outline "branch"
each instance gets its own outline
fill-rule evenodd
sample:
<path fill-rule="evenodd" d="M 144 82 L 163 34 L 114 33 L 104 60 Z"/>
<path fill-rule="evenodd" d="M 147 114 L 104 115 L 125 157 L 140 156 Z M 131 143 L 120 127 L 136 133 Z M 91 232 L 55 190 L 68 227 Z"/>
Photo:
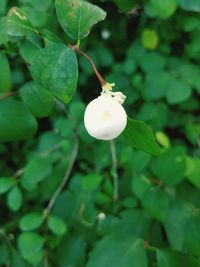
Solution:
<path fill-rule="evenodd" d="M 69 178 L 75 162 L 78 153 L 79 143 L 77 139 L 76 141 L 71 155 L 71 159 L 67 169 L 66 170 L 64 177 L 61 183 L 53 195 L 49 202 L 45 211 L 46 216 L 48 217 L 48 215 L 53 207 L 58 197 L 62 191 L 66 184 Z"/>
<path fill-rule="evenodd" d="M 76 46 L 69 45 L 70 48 L 76 52 L 78 52 L 86 58 L 91 65 L 93 70 L 99 81 L 101 85 L 101 87 L 102 87 L 107 84 L 107 83 L 102 77 L 98 71 L 93 61 L 86 53 L 81 50 L 79 46 L 76 45 Z"/>
<path fill-rule="evenodd" d="M 117 201 L 119 197 L 119 179 L 117 170 L 118 168 L 118 164 L 117 160 L 115 144 L 113 140 L 111 141 L 110 142 L 110 148 L 112 160 L 112 170 L 114 181 L 114 188 L 113 197 L 114 201 Z"/>

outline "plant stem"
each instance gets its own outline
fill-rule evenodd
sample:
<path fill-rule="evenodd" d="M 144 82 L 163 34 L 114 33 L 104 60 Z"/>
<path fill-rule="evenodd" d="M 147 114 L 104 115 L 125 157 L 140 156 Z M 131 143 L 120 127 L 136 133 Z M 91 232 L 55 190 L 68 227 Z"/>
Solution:
<path fill-rule="evenodd" d="M 107 82 L 106 82 L 98 71 L 93 61 L 86 53 L 82 51 L 78 45 L 75 46 L 69 45 L 70 48 L 75 51 L 78 52 L 86 58 L 91 65 L 93 70 L 99 81 L 101 85 L 102 88 Z"/>
<path fill-rule="evenodd" d="M 8 92 L 3 95 L 0 95 L 0 100 L 2 100 L 8 97 L 13 96 L 17 94 L 16 92 Z"/>
<path fill-rule="evenodd" d="M 47 217 L 54 205 L 58 197 L 62 191 L 66 184 L 69 178 L 75 162 L 78 153 L 79 143 L 77 139 L 76 141 L 71 155 L 71 159 L 69 164 L 67 168 L 63 179 L 61 183 L 53 195 L 49 202 L 45 211 Z"/>
<path fill-rule="evenodd" d="M 118 164 L 117 160 L 115 144 L 113 140 L 111 141 L 110 142 L 110 148 L 112 160 L 112 169 L 114 181 L 114 188 L 113 197 L 114 201 L 117 201 L 119 197 L 119 179 L 117 170 L 118 168 Z"/>

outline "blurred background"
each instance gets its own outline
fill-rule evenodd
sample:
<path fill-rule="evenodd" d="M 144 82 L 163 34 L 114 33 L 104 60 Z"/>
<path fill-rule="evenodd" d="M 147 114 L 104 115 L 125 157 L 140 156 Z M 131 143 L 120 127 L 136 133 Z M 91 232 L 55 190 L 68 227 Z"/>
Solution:
<path fill-rule="evenodd" d="M 109 142 L 97 141 L 88 135 L 83 124 L 83 116 L 86 105 L 100 94 L 101 88 L 89 64 L 84 57 L 78 54 L 79 68 L 79 77 L 77 91 L 70 103 L 66 105 L 56 100 L 50 106 L 49 116 L 44 115 L 38 118 L 39 129 L 34 137 L 24 141 L 0 143 L 0 267 L 25 267 L 31 266 L 74 267 L 105 267 L 109 266 L 136 267 L 198 267 L 200 254 L 200 217 L 199 213 L 200 203 L 200 111 L 199 107 L 200 91 L 200 2 L 193 0 L 147 0 L 143 1 L 123 0 L 89 1 L 107 11 L 107 18 L 93 28 L 88 38 L 84 39 L 81 44 L 81 49 L 91 57 L 99 71 L 106 80 L 116 84 L 114 90 L 123 92 L 127 97 L 124 106 L 129 116 L 142 121 L 151 126 L 158 142 L 162 148 L 161 155 L 155 157 L 127 146 L 119 138 L 113 143 L 117 160 L 117 172 L 119 180 L 119 197 L 117 201 L 113 200 L 115 168 L 112 157 L 112 148 Z M 11 72 L 10 89 L 23 99 L 23 86 L 32 79 L 29 70 L 29 62 L 38 49 L 56 40 L 70 43 L 58 22 L 53 0 L 24 0 L 12 1 L 0 0 L 0 52 L 7 55 Z M 33 33 L 25 37 L 6 36 L 4 19 L 9 9 L 14 6 L 21 8 L 27 15 L 34 26 L 43 31 L 47 39 Z M 45 223 L 44 210 L 64 177 L 67 167 L 71 159 L 78 139 L 79 147 L 72 172 L 65 188 L 58 197 L 51 211 L 52 217 L 49 227 Z M 0 97 L 3 96 L 3 68 L 0 60 Z"/>

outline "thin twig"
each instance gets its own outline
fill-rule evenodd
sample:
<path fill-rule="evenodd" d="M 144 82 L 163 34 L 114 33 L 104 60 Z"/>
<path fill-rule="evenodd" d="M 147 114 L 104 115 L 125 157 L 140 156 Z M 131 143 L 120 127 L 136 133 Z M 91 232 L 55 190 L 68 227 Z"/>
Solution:
<path fill-rule="evenodd" d="M 63 179 L 61 183 L 53 195 L 49 202 L 45 211 L 46 213 L 46 215 L 47 217 L 53 207 L 58 197 L 62 191 L 66 184 L 69 178 L 75 162 L 77 156 L 79 145 L 78 139 L 74 146 L 71 157 L 71 160 L 68 166 Z"/>
<path fill-rule="evenodd" d="M 2 95 L 0 95 L 0 100 L 2 100 L 8 97 L 13 96 L 18 94 L 15 92 L 8 92 Z"/>
<path fill-rule="evenodd" d="M 117 160 L 115 144 L 113 140 L 111 140 L 110 143 L 110 148 L 112 160 L 112 170 L 114 181 L 114 188 L 113 197 L 114 201 L 117 201 L 119 197 L 119 179 L 117 170 L 118 168 L 118 164 Z"/>
<path fill-rule="evenodd" d="M 107 85 L 107 82 L 106 82 L 98 71 L 93 61 L 86 53 L 82 51 L 78 45 L 75 46 L 69 45 L 70 48 L 75 51 L 78 52 L 86 58 L 91 65 L 93 70 L 99 81 L 101 85 L 102 88 L 106 83 Z"/>

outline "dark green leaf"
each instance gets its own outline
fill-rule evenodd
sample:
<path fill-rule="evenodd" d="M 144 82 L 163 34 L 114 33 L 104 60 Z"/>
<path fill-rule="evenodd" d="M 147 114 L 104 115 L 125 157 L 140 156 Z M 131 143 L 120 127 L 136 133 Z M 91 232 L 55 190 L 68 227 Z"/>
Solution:
<path fill-rule="evenodd" d="M 2 17 L 1 19 L 0 17 L 0 45 L 3 44 L 7 43 L 8 42 L 8 38 L 6 29 L 6 25 L 7 21 L 6 22 L 7 18 L 6 17 Z"/>
<path fill-rule="evenodd" d="M 192 92 L 191 87 L 184 83 L 178 80 L 171 76 L 169 76 L 168 86 L 167 95 L 166 93 L 167 100 L 169 104 L 176 104 L 184 101 L 190 97 L 191 93 Z"/>
<path fill-rule="evenodd" d="M 174 185 L 178 183 L 185 178 L 186 168 L 185 156 L 185 152 L 183 148 L 181 147 L 175 147 L 167 150 L 152 162 L 152 170 L 156 177 L 164 182 L 169 185 Z"/>
<path fill-rule="evenodd" d="M 178 251 L 168 250 L 157 250 L 156 253 L 157 261 L 158 263 L 158 267 L 181 267 L 185 266 L 192 267 L 198 267 L 200 266 L 200 262 L 196 259 L 190 255 L 182 253 Z"/>
<path fill-rule="evenodd" d="M 35 133 L 37 129 L 37 123 L 35 119 L 23 103 L 21 102 L 10 99 L 3 99 L 5 100 L 0 100 L 0 123 L 1 127 L 0 136 L 0 141 L 11 141 L 18 140 L 27 139 L 33 136 Z"/>
<path fill-rule="evenodd" d="M 33 159 L 29 161 L 24 170 L 23 176 L 21 181 L 23 185 L 23 186 L 27 187 L 29 185 L 34 185 L 42 181 L 43 180 L 51 173 L 52 169 L 51 163 L 46 159 L 44 158 L 33 158 Z"/>
<path fill-rule="evenodd" d="M 92 191 L 98 188 L 103 178 L 101 175 L 95 174 L 89 174 L 85 176 L 82 179 L 82 188 L 87 191 Z"/>
<path fill-rule="evenodd" d="M 51 93 L 48 90 L 33 82 L 30 82 L 26 84 L 20 89 L 20 95 L 23 101 L 34 115 L 35 116 L 39 118 L 47 117 L 51 112 L 53 107 L 53 97 Z"/>
<path fill-rule="evenodd" d="M 170 197 L 168 193 L 158 187 L 151 187 L 145 194 L 142 198 L 141 202 L 144 207 L 152 217 L 160 221 L 160 222 L 164 222 L 165 214 L 170 202 Z"/>
<path fill-rule="evenodd" d="M 199 230 L 200 218 L 198 209 L 191 203 L 182 201 L 177 199 L 175 199 L 174 203 L 170 205 L 166 213 L 165 220 L 164 224 L 168 239 L 172 247 L 177 250 L 190 253 L 194 255 L 199 255 L 200 251 L 200 234 Z"/>
<path fill-rule="evenodd" d="M 144 244 L 142 240 L 133 237 L 129 235 L 108 235 L 98 242 L 93 250 L 90 255 L 89 260 L 86 266 L 89 267 L 115 266 L 116 267 L 147 267 L 147 258 L 146 253 L 144 249 Z"/>
<path fill-rule="evenodd" d="M 106 14 L 102 9 L 95 5 L 89 3 L 82 0 L 56 0 L 56 8 L 58 19 L 63 29 L 70 38 L 76 42 L 79 42 L 80 40 L 88 35 L 92 26 L 100 21 L 105 19 L 106 15 Z"/>
<path fill-rule="evenodd" d="M 58 247 L 57 256 L 59 266 L 84 266 L 86 249 L 85 242 L 85 241 L 82 235 L 80 234 L 72 234 L 69 236 L 68 234 L 64 239 Z"/>
<path fill-rule="evenodd" d="M 153 155 L 157 155 L 160 154 L 160 148 L 155 139 L 152 132 L 151 128 L 143 122 L 128 118 L 127 126 L 122 134 L 122 138 L 123 138 L 125 142 L 134 147 L 145 152 Z"/>
<path fill-rule="evenodd" d="M 11 75 L 10 65 L 6 55 L 4 53 L 0 52 L 1 71 L 0 72 L 0 92 L 6 92 L 10 90 L 12 86 L 12 82 Z"/>
<path fill-rule="evenodd" d="M 32 232 L 28 232 L 20 234 L 18 240 L 18 245 L 24 259 L 28 260 L 28 261 L 34 265 L 35 265 L 41 262 L 43 255 L 42 247 L 43 247 L 45 241 L 44 238 L 37 234 Z"/>
<path fill-rule="evenodd" d="M 32 62 L 31 68 L 30 69 L 33 77 L 37 83 L 51 91 L 54 95 L 65 102 L 69 101 L 75 92 L 77 84 L 78 74 L 78 66 L 76 56 L 74 52 L 69 48 L 62 44 L 51 44 L 45 48 L 40 50 L 36 55 Z"/>
<path fill-rule="evenodd" d="M 23 199 L 22 193 L 19 187 L 17 186 L 13 187 L 12 190 L 8 193 L 7 198 L 7 203 L 9 208 L 13 211 L 18 211 L 20 208 L 22 204 L 22 197 Z"/>

